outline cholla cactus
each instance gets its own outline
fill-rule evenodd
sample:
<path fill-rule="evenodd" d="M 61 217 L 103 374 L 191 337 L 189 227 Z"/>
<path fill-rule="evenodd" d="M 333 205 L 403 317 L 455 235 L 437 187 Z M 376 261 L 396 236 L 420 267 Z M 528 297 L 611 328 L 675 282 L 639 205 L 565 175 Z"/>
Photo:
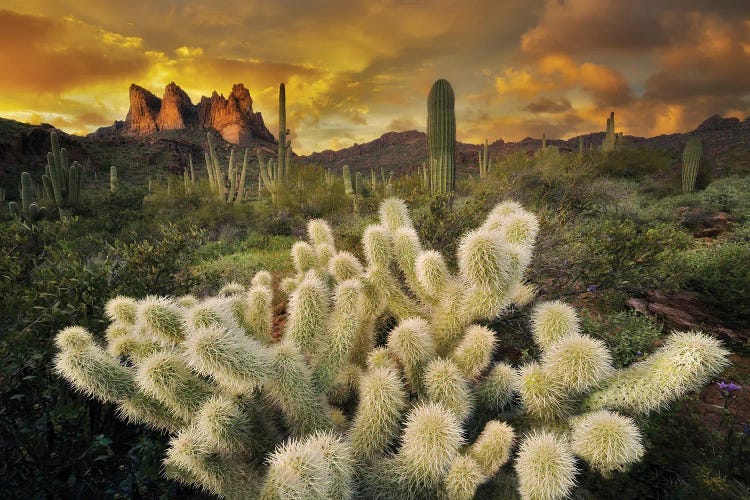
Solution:
<path fill-rule="evenodd" d="M 404 201 L 389 198 L 381 204 L 379 223 L 366 228 L 362 239 L 365 262 L 336 248 L 332 230 L 324 220 L 309 221 L 306 240 L 294 244 L 291 254 L 296 274 L 281 281 L 279 288 L 289 295 L 285 322 L 273 321 L 274 283 L 268 271 L 257 272 L 248 286 L 228 283 L 215 298 L 115 297 L 107 305 L 106 349 L 81 327 L 69 327 L 57 334 L 56 370 L 83 393 L 116 404 L 123 418 L 168 432 L 173 436 L 164 464 L 168 476 L 227 498 L 285 499 L 410 498 L 471 499 L 500 469 L 515 466 L 522 498 L 561 499 L 573 492 L 580 458 L 604 475 L 627 467 L 641 458 L 644 449 L 634 417 L 656 410 L 706 382 L 726 365 L 728 354 L 717 341 L 699 333 L 674 333 L 657 352 L 629 368 L 614 370 L 609 352 L 601 342 L 580 333 L 576 310 L 560 302 L 538 303 L 532 313 L 531 333 L 541 352 L 540 359 L 519 368 L 495 359 L 496 333 L 481 323 L 504 315 L 516 305 L 538 228 L 536 218 L 511 201 L 496 206 L 480 228 L 470 232 L 459 242 L 457 271 L 451 270 L 440 253 L 422 248 Z M 387 317 L 394 326 L 388 332 L 380 331 Z"/>

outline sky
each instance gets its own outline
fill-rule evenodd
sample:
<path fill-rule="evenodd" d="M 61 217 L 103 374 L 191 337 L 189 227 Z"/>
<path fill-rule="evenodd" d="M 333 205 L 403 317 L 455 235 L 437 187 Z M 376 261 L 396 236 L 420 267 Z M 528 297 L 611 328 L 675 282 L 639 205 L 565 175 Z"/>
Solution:
<path fill-rule="evenodd" d="M 750 112 L 750 4 L 748 0 L 351 0 L 244 0 L 240 1 L 154 0 L 0 0 L 0 116 L 30 123 L 50 123 L 70 133 L 85 134 L 127 115 L 129 83 L 137 83 L 161 97 L 165 85 L 173 80 L 195 101 L 215 90 L 228 96 L 234 82 L 244 83 L 272 133 L 277 131 L 278 83 L 287 83 L 287 125 L 292 131 L 293 150 L 301 154 L 368 142 L 388 131 L 425 130 L 427 93 L 435 79 L 448 78 L 456 94 L 457 138 L 463 142 L 514 141 L 529 137 L 567 138 L 604 129 L 610 110 L 616 113 L 616 129 L 628 135 L 648 136 L 691 130 L 710 115 L 746 117 Z"/>

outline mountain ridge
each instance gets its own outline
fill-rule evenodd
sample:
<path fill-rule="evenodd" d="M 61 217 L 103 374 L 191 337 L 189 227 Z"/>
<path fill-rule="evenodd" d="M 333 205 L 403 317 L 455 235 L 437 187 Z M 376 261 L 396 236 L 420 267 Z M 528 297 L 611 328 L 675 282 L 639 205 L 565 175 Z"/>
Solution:
<path fill-rule="evenodd" d="M 100 128 L 88 136 L 97 139 L 105 139 L 119 136 L 142 137 L 161 131 L 188 129 L 212 129 L 217 131 L 225 141 L 233 144 L 244 145 L 249 144 L 253 139 L 273 143 L 275 139 L 272 133 L 266 127 L 261 113 L 253 110 L 253 101 L 248 89 L 241 83 L 234 84 L 228 98 L 214 90 L 210 97 L 202 96 L 197 104 L 193 104 L 188 94 L 173 81 L 165 86 L 162 98 L 157 97 L 154 93 L 134 83 L 129 86 L 129 109 L 124 121 L 116 121 L 110 126 Z"/>

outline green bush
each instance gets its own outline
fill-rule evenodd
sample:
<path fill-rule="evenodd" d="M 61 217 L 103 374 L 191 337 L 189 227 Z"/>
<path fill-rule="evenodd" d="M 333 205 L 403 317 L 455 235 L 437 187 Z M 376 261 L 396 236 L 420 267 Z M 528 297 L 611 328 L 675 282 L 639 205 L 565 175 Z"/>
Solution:
<path fill-rule="evenodd" d="M 110 246 L 108 258 L 111 262 L 110 281 L 113 288 L 119 292 L 142 296 L 149 293 L 160 295 L 173 294 L 180 295 L 188 292 L 196 281 L 187 268 L 193 253 L 204 242 L 205 233 L 194 226 L 182 228 L 170 223 L 161 227 L 161 237 L 129 243 L 116 241 Z"/>
<path fill-rule="evenodd" d="M 640 360 L 654 350 L 660 337 L 662 328 L 649 317 L 629 311 L 622 311 L 608 314 L 598 318 L 585 314 L 582 318 L 582 332 L 600 338 L 606 343 L 612 354 L 615 366 L 619 368 Z"/>
<path fill-rule="evenodd" d="M 677 251 L 689 248 L 693 243 L 692 237 L 669 224 L 659 223 L 640 223 L 630 219 L 618 219 L 611 216 L 594 219 L 585 219 L 567 228 L 567 237 L 568 243 L 563 251 L 576 271 L 581 286 L 595 285 L 600 288 L 612 288 L 631 293 L 658 287 L 673 287 L 679 285 L 683 277 L 672 274 L 671 261 Z"/>
<path fill-rule="evenodd" d="M 681 253 L 678 260 L 677 267 L 687 277 L 689 287 L 701 292 L 720 309 L 738 318 L 747 316 L 750 312 L 750 254 L 750 242 L 728 242 L 723 244 L 698 249 Z"/>

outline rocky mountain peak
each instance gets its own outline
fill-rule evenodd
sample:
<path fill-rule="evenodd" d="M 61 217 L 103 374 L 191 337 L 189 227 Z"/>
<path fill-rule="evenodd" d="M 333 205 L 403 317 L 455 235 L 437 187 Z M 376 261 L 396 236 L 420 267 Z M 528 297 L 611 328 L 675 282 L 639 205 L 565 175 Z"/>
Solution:
<path fill-rule="evenodd" d="M 161 108 L 157 117 L 156 124 L 158 130 L 183 129 L 190 123 L 194 121 L 194 116 L 195 112 L 194 107 L 187 93 L 173 82 L 170 82 L 165 88 L 164 95 L 161 104 Z"/>
<path fill-rule="evenodd" d="M 241 83 L 234 84 L 228 98 L 214 90 L 209 98 L 203 96 L 195 106 L 187 94 L 174 82 L 170 82 L 164 89 L 163 99 L 159 98 L 148 90 L 133 83 L 129 89 L 130 106 L 125 122 L 116 122 L 112 126 L 99 129 L 93 135 L 97 137 L 118 136 L 143 136 L 163 130 L 194 128 L 216 129 L 226 141 L 237 144 L 243 144 L 255 139 L 271 142 L 275 139 L 265 125 L 261 113 L 254 113 L 252 106 L 253 102 L 248 89 Z"/>

